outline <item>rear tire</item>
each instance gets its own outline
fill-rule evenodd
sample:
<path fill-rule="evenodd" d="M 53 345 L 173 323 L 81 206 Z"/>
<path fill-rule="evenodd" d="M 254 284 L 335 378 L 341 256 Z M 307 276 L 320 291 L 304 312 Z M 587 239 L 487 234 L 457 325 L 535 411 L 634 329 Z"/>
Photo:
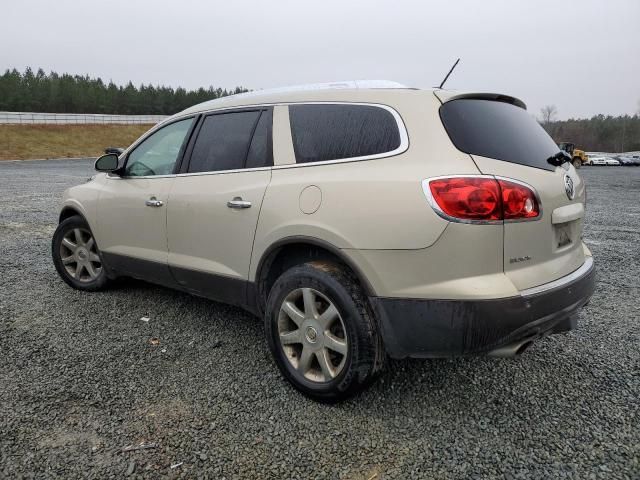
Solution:
<path fill-rule="evenodd" d="M 105 288 L 109 282 L 99 249 L 87 222 L 80 216 L 73 216 L 61 222 L 55 230 L 52 240 L 52 256 L 55 267 L 59 275 L 67 284 L 76 289 L 86 291 L 96 291 Z"/>
<path fill-rule="evenodd" d="M 317 261 L 290 268 L 276 280 L 268 296 L 265 315 L 265 330 L 269 348 L 283 376 L 297 389 L 306 395 L 318 401 L 331 403 L 343 400 L 355 394 L 372 382 L 383 367 L 386 357 L 377 326 L 367 300 L 360 287 L 351 274 L 336 264 Z"/>

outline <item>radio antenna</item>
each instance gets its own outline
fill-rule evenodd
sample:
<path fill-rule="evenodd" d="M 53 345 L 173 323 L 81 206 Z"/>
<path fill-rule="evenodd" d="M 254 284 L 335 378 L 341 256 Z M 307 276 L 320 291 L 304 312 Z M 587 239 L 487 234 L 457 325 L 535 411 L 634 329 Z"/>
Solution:
<path fill-rule="evenodd" d="M 444 85 L 453 71 L 456 67 L 460 60 L 460 58 L 458 58 L 453 65 L 447 74 L 438 88 L 441 90 Z"/>

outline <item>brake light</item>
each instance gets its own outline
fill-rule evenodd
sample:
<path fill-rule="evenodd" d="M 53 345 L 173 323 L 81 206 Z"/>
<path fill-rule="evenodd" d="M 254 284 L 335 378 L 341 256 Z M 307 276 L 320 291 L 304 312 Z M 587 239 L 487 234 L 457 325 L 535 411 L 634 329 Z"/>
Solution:
<path fill-rule="evenodd" d="M 435 210 L 446 218 L 483 223 L 496 221 L 532 219 L 538 217 L 540 213 L 540 208 L 535 192 L 527 186 L 513 181 L 486 176 L 477 177 L 452 177 L 429 180 L 425 180 L 425 192 Z"/>
<path fill-rule="evenodd" d="M 535 194 L 532 189 L 524 185 L 503 179 L 498 179 L 497 181 L 500 187 L 502 193 L 503 215 L 504 220 L 536 218 L 539 214 L 539 205 Z"/>
<path fill-rule="evenodd" d="M 445 214 L 451 217 L 468 220 L 482 220 L 486 221 L 502 219 L 500 204 L 500 191 L 497 183 L 494 178 L 471 177 L 454 177 L 434 180 L 429 182 L 430 191 L 436 203 Z"/>

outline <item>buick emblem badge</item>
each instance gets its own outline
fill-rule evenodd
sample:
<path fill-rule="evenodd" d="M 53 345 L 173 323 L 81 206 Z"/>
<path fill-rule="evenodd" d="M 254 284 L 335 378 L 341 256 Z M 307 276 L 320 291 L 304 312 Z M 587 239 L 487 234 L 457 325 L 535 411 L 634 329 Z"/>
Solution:
<path fill-rule="evenodd" d="M 575 196 L 575 189 L 573 181 L 569 175 L 565 173 L 564 178 L 564 182 L 565 190 L 566 194 L 569 199 L 569 200 L 573 200 Z"/>

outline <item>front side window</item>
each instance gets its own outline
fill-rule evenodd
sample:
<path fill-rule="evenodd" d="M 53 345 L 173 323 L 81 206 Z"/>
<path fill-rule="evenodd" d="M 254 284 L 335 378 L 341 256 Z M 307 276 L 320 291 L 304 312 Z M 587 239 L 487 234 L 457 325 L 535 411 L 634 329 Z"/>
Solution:
<path fill-rule="evenodd" d="M 327 104 L 305 104 L 303 105 L 289 105 L 289 112 L 292 136 L 297 163 L 313 162 L 371 156 L 392 152 L 401 146 L 401 139 L 397 121 L 391 112 L 383 108 L 365 105 Z"/>
<path fill-rule="evenodd" d="M 206 117 L 199 132 L 193 148 L 188 170 L 190 172 L 206 172 L 241 169 L 245 168 L 245 162 L 251 146 L 252 138 L 257 123 L 261 115 L 261 111 L 242 111 L 210 115 Z"/>
<path fill-rule="evenodd" d="M 129 154 L 125 170 L 125 176 L 143 176 L 166 175 L 173 173 L 175 164 L 185 143 L 187 135 L 194 120 L 193 118 L 178 121 L 168 125 L 155 132 L 144 140 Z"/>

